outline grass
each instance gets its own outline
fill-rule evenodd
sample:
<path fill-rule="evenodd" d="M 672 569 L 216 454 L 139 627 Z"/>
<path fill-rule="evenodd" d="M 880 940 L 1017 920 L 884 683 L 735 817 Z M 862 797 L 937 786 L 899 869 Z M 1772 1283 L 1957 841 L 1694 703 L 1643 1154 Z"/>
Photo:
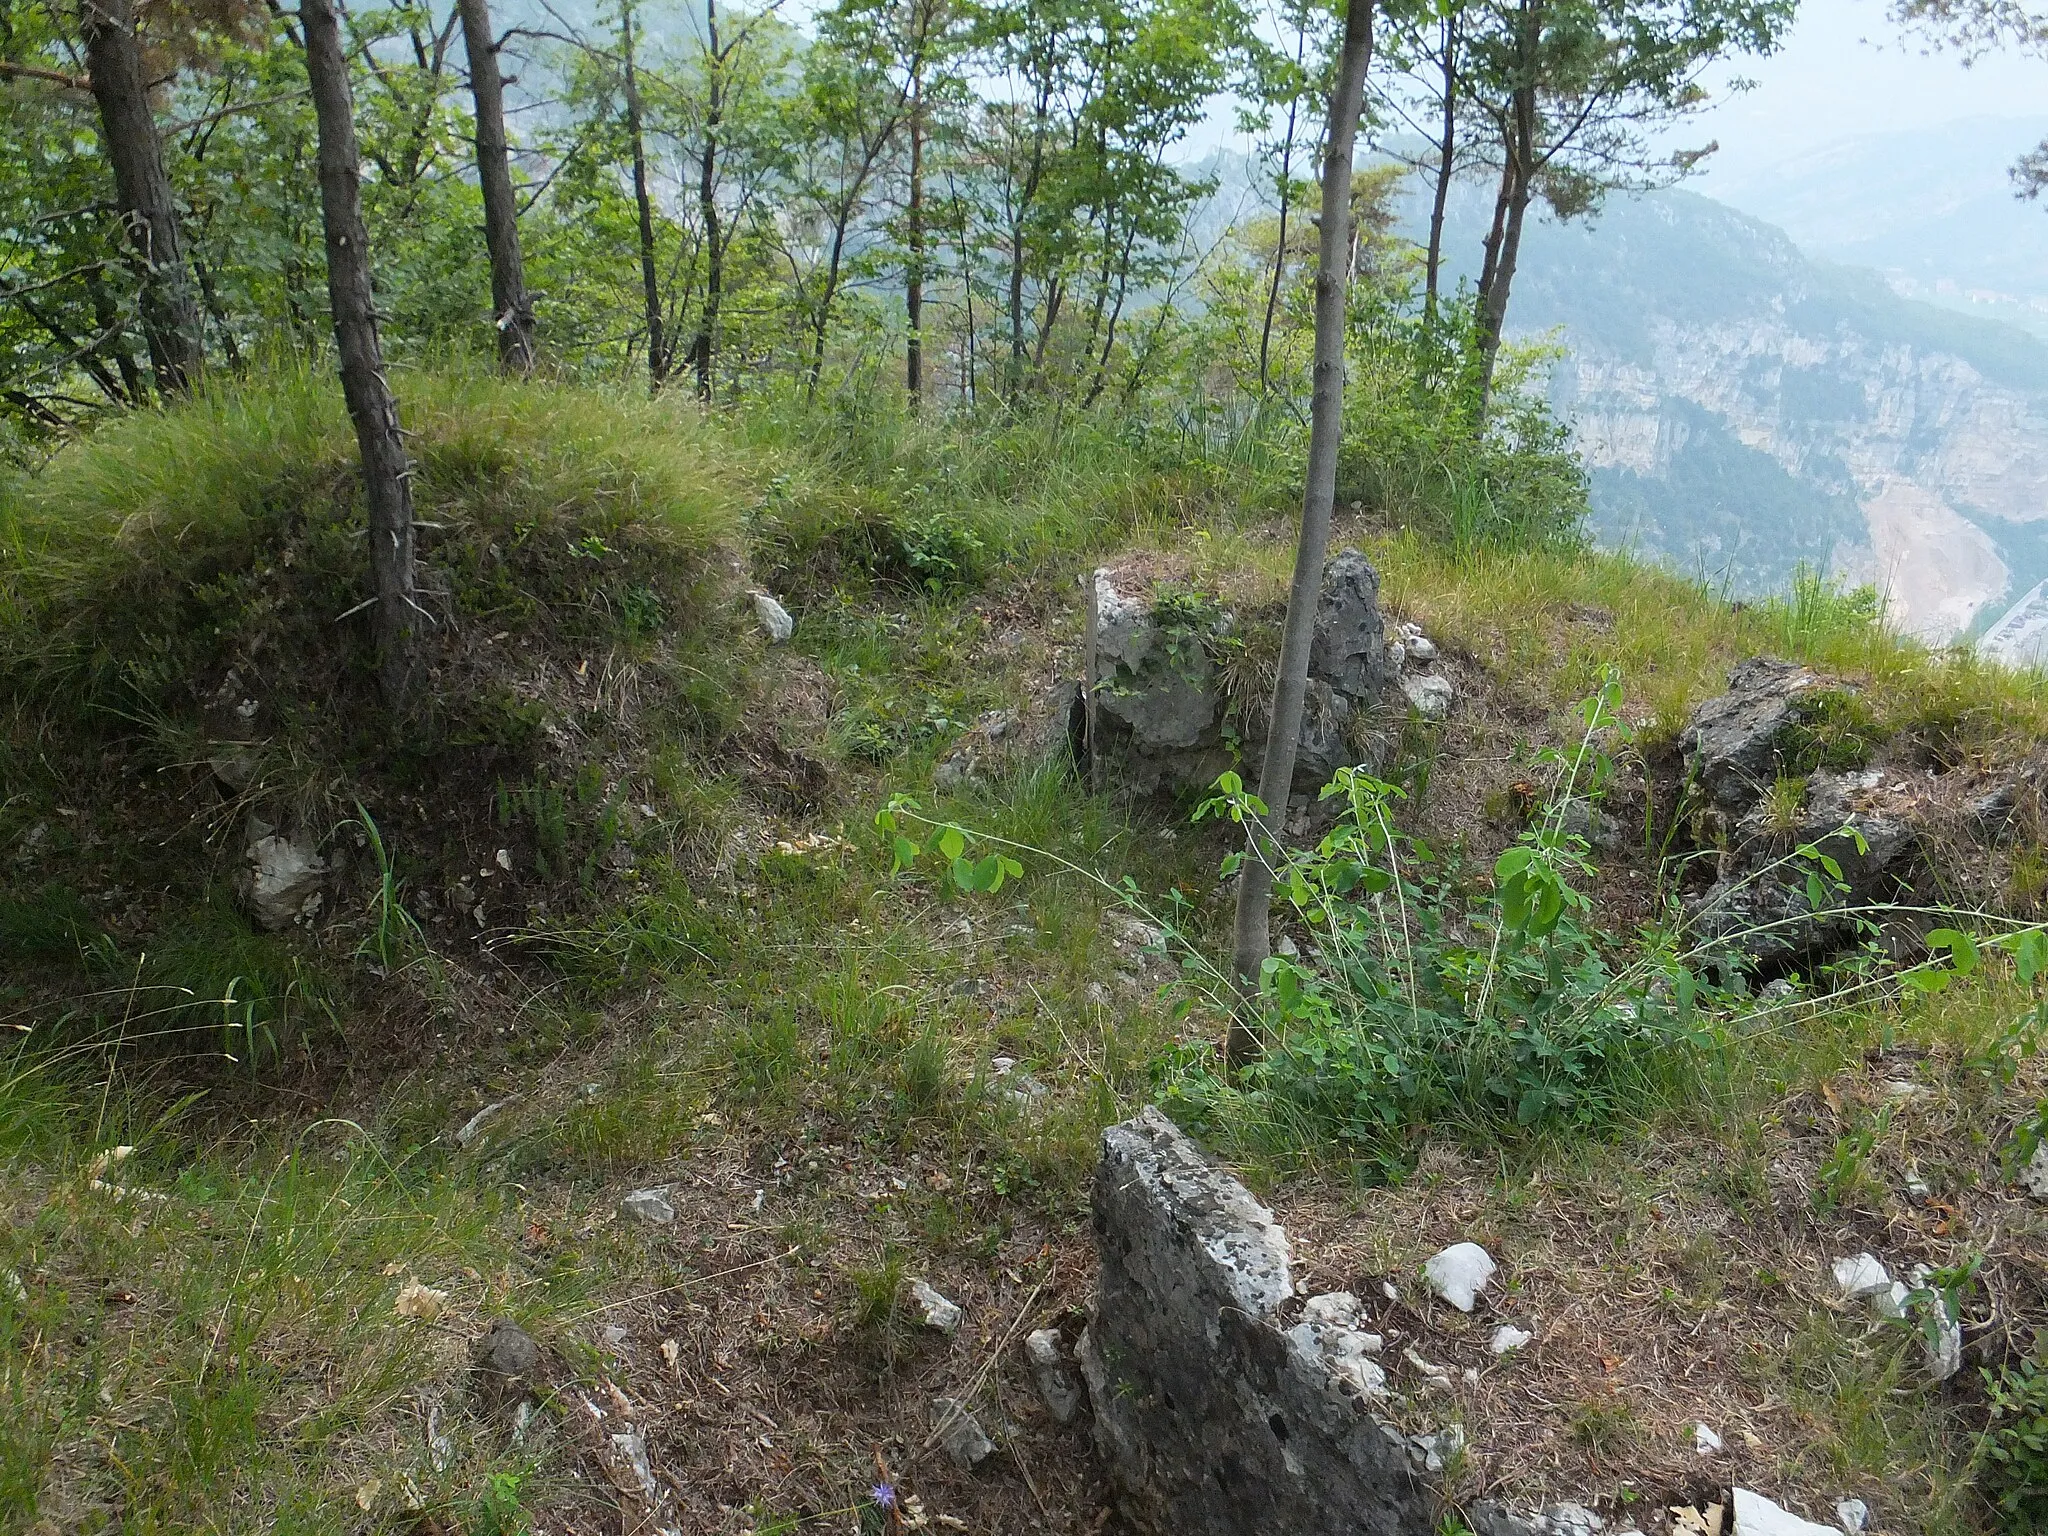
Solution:
<path fill-rule="evenodd" d="M 12 711 L 0 736 L 0 843 L 29 853 L 0 870 L 0 951 L 13 1054 L 0 1085 L 0 1527 L 366 1529 L 418 1502 L 448 1531 L 510 1530 L 582 1508 L 604 1476 L 576 1426 L 616 1388 L 638 1405 L 661 1465 L 703 1498 L 693 1528 L 739 1530 L 747 1506 L 800 1522 L 859 1506 L 880 1444 L 930 1503 L 1009 1530 L 1052 1510 L 1092 1519 L 1084 1460 L 1040 1422 L 1002 1340 L 1086 1303 L 1086 1182 L 1099 1132 L 1212 1052 L 1219 1018 L 1178 1011 L 1174 961 L 1147 952 L 1102 880 L 1185 897 L 1179 925 L 1212 950 L 1228 922 L 1213 843 L 1172 810 L 1091 796 L 1033 747 L 942 793 L 932 763 L 984 711 L 1016 707 L 1074 664 L 1073 577 L 1119 549 L 1172 550 L 1195 588 L 1264 614 L 1287 581 L 1285 462 L 1148 427 L 1021 417 L 966 425 L 853 410 L 716 417 L 632 393 L 401 373 L 435 578 L 450 583 L 463 642 L 450 675 L 483 703 L 391 768 L 384 739 L 309 683 L 357 664 L 330 620 L 359 595 L 347 432 L 334 390 L 303 373 L 113 425 L 0 493 L 0 664 Z M 1897 1194 L 1910 1171 L 1957 1209 L 1994 1198 L 1997 1127 L 2048 1088 L 2010 1029 L 2021 991 L 1983 980 L 1907 1004 L 1734 1010 L 1701 1073 L 1653 1079 L 1598 1130 L 1469 1149 L 1421 1137 L 1407 1183 L 1364 1196 L 1344 1157 L 1272 1158 L 1218 1130 L 1343 1275 L 1406 1275 L 1439 1237 L 1505 1234 L 1520 1299 L 1644 1295 L 1643 1339 L 1748 1319 L 1694 1405 L 1646 1369 L 1617 1392 L 1590 1334 L 1512 1367 L 1532 1392 L 1584 1407 L 1529 1467 L 1584 1479 L 1660 1464 L 1683 1413 L 1754 1411 L 1785 1457 L 1743 1466 L 1802 1488 L 1885 1488 L 1902 1534 L 1987 1530 L 1970 1490 L 1975 1419 L 1917 1390 L 1898 1342 L 1829 1312 L 1803 1270 L 1815 1240 L 1872 1242 L 1891 1223 L 1944 1263 L 1973 1239 L 1923 1230 Z M 1860 685 L 1854 729 L 1923 742 L 1931 758 L 2011 752 L 2048 729 L 2041 682 L 1900 642 L 1855 601 L 1816 585 L 1740 610 L 1679 577 L 1573 549 L 1447 548 L 1372 509 L 1341 531 L 1380 566 L 1388 602 L 1542 722 L 1619 665 L 1652 747 L 1747 653 L 1790 654 Z M 242 809 L 208 783 L 206 701 L 187 685 L 228 665 L 265 684 L 266 792 L 373 817 L 380 847 L 356 850 L 362 898 L 328 930 L 253 936 L 229 905 L 221 838 Z M 929 868 L 896 875 L 869 818 L 896 791 L 1024 850 L 1025 878 L 992 896 L 966 896 Z M 558 1397 L 527 1444 L 466 1411 L 462 1343 L 493 1315 L 532 1327 L 559 1368 Z M 1031 1478 L 962 1479 L 914 1449 L 934 1394 L 968 1395 L 1029 1434 Z M 108 1023 L 157 1015 L 203 1031 L 212 1066 L 107 1054 Z M 764 653 L 723 561 L 742 552 L 799 616 L 789 647 Z M 969 1348 L 940 1345 L 898 1313 L 911 1274 L 967 1305 Z M 499 846 L 538 877 L 480 933 L 449 892 L 500 901 Z M 657 1231 L 615 1217 L 622 1190 L 667 1183 L 684 1219 Z M 1874 1074 L 1903 1069 L 1936 1091 L 1880 1126 Z M 451 1294 L 435 1324 L 392 1313 L 408 1278 Z M 133 1143 L 113 1178 L 162 1202 L 92 1190 L 94 1157 Z M 1497 1419 L 1472 1451 L 1482 1473 L 1518 1443 Z M 2002 1249 L 1985 1282 L 2025 1311 Z M 1413 784 L 1452 769 L 1415 737 Z M 589 682 L 615 662 L 644 709 Z M 1563 1233 L 1550 1271 L 1529 1257 L 1546 1225 Z M 454 1131 L 499 1104 L 465 1146 Z"/>

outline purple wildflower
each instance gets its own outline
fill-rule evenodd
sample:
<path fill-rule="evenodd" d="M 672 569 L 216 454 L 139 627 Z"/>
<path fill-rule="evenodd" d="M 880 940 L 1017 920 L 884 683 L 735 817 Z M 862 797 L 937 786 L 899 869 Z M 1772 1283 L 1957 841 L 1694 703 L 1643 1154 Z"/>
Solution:
<path fill-rule="evenodd" d="M 875 1504 L 884 1510 L 893 1509 L 896 1505 L 896 1492 L 892 1485 L 885 1483 L 879 1483 L 871 1487 L 870 1493 Z"/>

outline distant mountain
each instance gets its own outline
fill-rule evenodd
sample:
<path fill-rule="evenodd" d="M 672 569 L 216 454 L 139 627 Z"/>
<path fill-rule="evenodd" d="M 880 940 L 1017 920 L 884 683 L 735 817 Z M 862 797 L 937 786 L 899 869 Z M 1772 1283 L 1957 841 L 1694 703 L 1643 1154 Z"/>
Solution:
<path fill-rule="evenodd" d="M 1554 371 L 1553 400 L 1572 421 L 1592 476 L 1597 528 L 1604 541 L 1637 547 L 1741 593 L 1781 587 L 1801 562 L 1881 586 L 1901 626 L 1939 640 L 1981 629 L 2048 574 L 2048 345 L 2017 329 L 1900 298 L 1877 274 L 1810 259 L 1781 230 L 1698 195 L 1672 191 L 1613 203 L 1591 224 L 1536 223 L 1527 236 L 1510 319 L 1520 335 L 1556 334 L 1568 353 Z M 1478 200 L 1468 197 L 1460 224 L 1476 224 Z"/>
<path fill-rule="evenodd" d="M 1879 270 L 1899 293 L 1983 317 L 2009 320 L 2048 337 L 2048 204 L 2017 198 L 2008 168 L 2048 134 L 2048 116 L 2021 118 L 1979 117 L 1915 131 L 1858 136 L 1752 170 L 1710 168 L 1701 187 L 1715 198 L 1778 226 L 1810 255 Z"/>

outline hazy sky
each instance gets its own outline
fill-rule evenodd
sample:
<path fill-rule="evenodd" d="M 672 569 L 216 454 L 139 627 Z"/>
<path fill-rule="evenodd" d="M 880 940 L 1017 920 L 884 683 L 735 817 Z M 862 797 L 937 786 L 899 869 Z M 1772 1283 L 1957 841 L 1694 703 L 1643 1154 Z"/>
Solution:
<path fill-rule="evenodd" d="M 1717 139 L 1722 147 L 1696 185 L 1704 192 L 1715 193 L 1714 180 L 1734 181 L 1766 166 L 1770 161 L 1855 135 L 1924 127 L 1962 117 L 2037 115 L 2048 109 L 2048 61 L 2006 53 L 1967 66 L 1953 53 L 1928 54 L 1917 38 L 1902 36 L 1878 0 L 1806 0 L 1786 46 L 1771 58 L 1746 60 L 1726 73 L 1756 80 L 1754 90 L 1729 96 L 1681 130 L 1680 139 L 1696 143 Z"/>

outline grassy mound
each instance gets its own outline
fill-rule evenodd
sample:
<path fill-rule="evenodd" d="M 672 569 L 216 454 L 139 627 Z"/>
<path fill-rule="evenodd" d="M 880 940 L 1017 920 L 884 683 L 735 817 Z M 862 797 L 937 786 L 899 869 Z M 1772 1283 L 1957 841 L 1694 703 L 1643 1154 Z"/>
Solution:
<path fill-rule="evenodd" d="M 377 959 L 392 950 L 396 881 L 445 892 L 483 870 L 497 876 L 494 927 L 574 905 L 627 865 L 653 758 L 723 735 L 745 705 L 755 637 L 738 555 L 748 482 L 717 430 L 691 407 L 596 389 L 506 384 L 483 376 L 407 375 L 397 381 L 414 460 L 422 600 L 434 621 L 421 632 L 414 701 L 393 713 L 377 697 L 365 600 L 370 589 L 355 441 L 335 383 L 304 370 L 254 379 L 165 412 L 130 414 L 0 487 L 0 738 L 0 839 L 22 851 L 0 921 L 0 953 L 14 961 L 161 981 L 164 1012 L 182 1018 L 187 995 L 270 1021 L 327 1007 L 292 953 L 255 954 L 226 897 L 252 820 L 303 832 L 338 866 L 347 940 L 366 925 Z M 241 931 L 232 975 L 155 975 L 180 948 L 165 937 L 193 927 Z"/>

